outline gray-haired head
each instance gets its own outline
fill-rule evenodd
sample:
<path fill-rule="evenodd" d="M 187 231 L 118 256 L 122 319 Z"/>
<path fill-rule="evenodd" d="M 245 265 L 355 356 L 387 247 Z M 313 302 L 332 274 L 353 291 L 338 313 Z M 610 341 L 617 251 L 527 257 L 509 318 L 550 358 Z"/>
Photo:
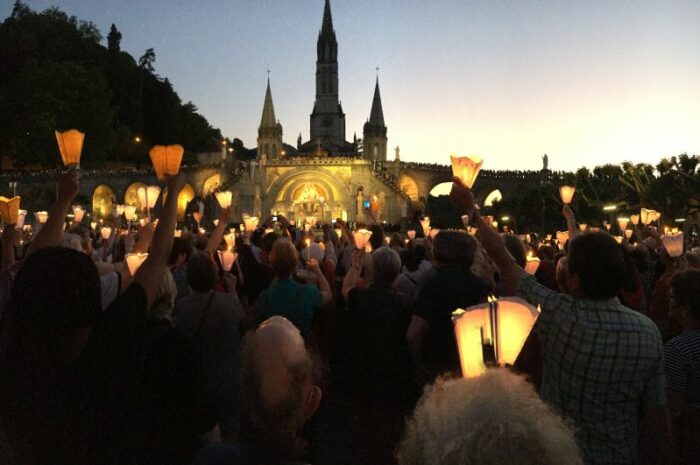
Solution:
<path fill-rule="evenodd" d="M 401 271 L 401 259 L 399 254 L 394 249 L 387 247 L 381 247 L 374 251 L 372 255 L 373 279 L 374 283 L 380 286 L 388 287 L 392 284 Z"/>

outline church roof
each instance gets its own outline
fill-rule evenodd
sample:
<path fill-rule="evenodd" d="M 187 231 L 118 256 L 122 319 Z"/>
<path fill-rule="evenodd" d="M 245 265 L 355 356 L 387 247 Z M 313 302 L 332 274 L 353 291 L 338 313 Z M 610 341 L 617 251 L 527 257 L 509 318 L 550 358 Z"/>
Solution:
<path fill-rule="evenodd" d="M 275 115 L 270 86 L 269 78 L 268 77 L 267 87 L 263 111 L 260 126 L 262 128 L 273 128 L 277 127 L 277 121 Z"/>
<path fill-rule="evenodd" d="M 374 126 L 385 126 L 382 106 L 381 99 L 378 82 L 378 78 L 377 78 L 370 116 L 369 123 Z"/>

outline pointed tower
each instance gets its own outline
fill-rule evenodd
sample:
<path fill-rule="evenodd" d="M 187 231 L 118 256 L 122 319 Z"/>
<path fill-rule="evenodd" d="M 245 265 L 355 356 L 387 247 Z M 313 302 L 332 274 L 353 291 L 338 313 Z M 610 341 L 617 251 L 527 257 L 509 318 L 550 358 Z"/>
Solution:
<path fill-rule="evenodd" d="M 379 87 L 377 78 L 370 116 L 369 120 L 365 124 L 363 130 L 363 148 L 364 158 L 375 161 L 386 161 L 387 153 L 387 128 L 384 121 L 383 111 Z"/>
<path fill-rule="evenodd" d="M 283 147 L 282 142 L 282 136 L 283 134 L 282 125 L 276 120 L 271 92 L 269 79 L 268 77 L 267 87 L 261 121 L 258 131 L 258 137 L 257 141 L 258 147 L 258 158 L 265 154 L 268 159 L 278 158 Z"/>
<path fill-rule="evenodd" d="M 338 64 L 337 60 L 338 46 L 333 26 L 331 13 L 330 0 L 326 0 L 325 5 L 322 26 L 317 43 L 316 82 L 316 96 L 313 111 L 310 117 L 310 140 L 314 141 L 319 140 L 340 146 L 345 144 L 345 117 L 338 96 Z"/>

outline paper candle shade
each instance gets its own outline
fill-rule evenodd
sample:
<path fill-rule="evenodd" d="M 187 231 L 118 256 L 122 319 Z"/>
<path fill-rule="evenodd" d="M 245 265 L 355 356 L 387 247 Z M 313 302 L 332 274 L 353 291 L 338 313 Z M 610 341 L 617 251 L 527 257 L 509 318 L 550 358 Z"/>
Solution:
<path fill-rule="evenodd" d="M 376 195 L 372 195 L 370 199 L 370 209 L 372 213 L 374 213 L 378 212 L 380 205 L 379 199 Z"/>
<path fill-rule="evenodd" d="M 216 193 L 216 197 L 219 204 L 222 209 L 226 209 L 230 207 L 232 203 L 233 195 L 234 194 L 230 191 L 222 191 L 224 192 L 220 192 Z"/>
<path fill-rule="evenodd" d="M 425 236 L 427 237 L 430 229 L 430 218 L 426 216 L 422 219 L 420 221 L 421 226 L 423 230 Z"/>
<path fill-rule="evenodd" d="M 408 230 L 407 232 L 407 236 L 410 240 L 414 240 L 416 236 L 416 231 L 414 230 Z"/>
<path fill-rule="evenodd" d="M 538 257 L 534 257 L 528 256 L 526 262 L 525 271 L 532 275 L 534 275 L 537 271 L 539 267 L 540 263 L 540 259 Z"/>
<path fill-rule="evenodd" d="M 169 146 L 156 145 L 150 149 L 149 154 L 151 160 L 158 179 L 162 181 L 168 176 L 178 175 L 184 152 L 184 148 L 180 145 L 167 145 Z"/>
<path fill-rule="evenodd" d="M 103 227 L 101 230 L 101 236 L 103 240 L 108 240 L 110 237 L 112 232 L 112 228 L 110 227 Z"/>
<path fill-rule="evenodd" d="M 581 232 L 585 232 L 587 228 L 588 225 L 585 223 L 581 223 L 583 224 L 579 224 L 579 229 Z"/>
<path fill-rule="evenodd" d="M 21 198 L 18 196 L 9 199 L 0 195 L 0 217 L 5 225 L 13 224 L 17 224 L 18 216 L 20 205 Z"/>
<path fill-rule="evenodd" d="M 683 232 L 677 232 L 668 234 L 661 237 L 662 244 L 663 244 L 670 257 L 674 258 L 683 255 L 683 249 L 684 245 Z"/>
<path fill-rule="evenodd" d="M 222 267 L 225 272 L 230 272 L 235 261 L 237 257 L 237 254 L 233 252 L 228 250 L 224 251 L 219 250 L 218 253 L 220 262 Z"/>
<path fill-rule="evenodd" d="M 626 230 L 625 229 L 624 234 L 625 238 L 630 239 L 632 236 L 634 231 L 630 229 Z"/>
<path fill-rule="evenodd" d="M 215 219 L 212 221 L 215 227 L 218 226 L 219 222 L 219 219 Z"/>
<path fill-rule="evenodd" d="M 653 214 L 653 210 L 650 210 L 645 208 L 641 208 L 640 215 L 640 219 L 642 223 L 642 224 L 646 225 L 650 224 L 653 220 L 654 215 Z"/>
<path fill-rule="evenodd" d="M 78 206 L 77 206 L 72 207 L 72 208 L 74 215 L 74 222 L 77 223 L 81 223 L 84 217 L 85 211 L 82 207 Z"/>
<path fill-rule="evenodd" d="M 92 230 L 96 230 L 97 224 L 97 222 L 96 221 L 92 221 L 91 223 L 90 221 L 90 226 Z"/>
<path fill-rule="evenodd" d="M 629 218 L 618 218 L 617 220 L 620 231 L 622 232 L 626 230 L 629 222 Z"/>
<path fill-rule="evenodd" d="M 57 142 L 64 166 L 78 166 L 80 163 L 82 148 L 85 134 L 75 129 L 72 129 L 64 132 L 55 131 Z"/>
<path fill-rule="evenodd" d="M 146 187 L 139 187 L 137 190 L 137 194 L 142 208 L 148 208 L 150 209 L 154 207 L 160 194 L 161 188 L 158 186 L 148 186 Z"/>
<path fill-rule="evenodd" d="M 18 216 L 16 226 L 17 229 L 23 229 L 25 220 L 26 219 L 27 211 L 25 210 L 19 210 L 18 212 Z"/>
<path fill-rule="evenodd" d="M 37 211 L 39 212 L 35 212 L 35 217 L 38 223 L 40 224 L 44 224 L 48 218 L 48 212 L 44 211 Z"/>
<path fill-rule="evenodd" d="M 200 224 L 203 217 L 202 213 L 198 211 L 192 213 L 193 218 L 197 224 Z"/>
<path fill-rule="evenodd" d="M 356 248 L 361 250 L 365 248 L 372 234 L 372 232 L 366 229 L 361 229 L 353 232 Z"/>
<path fill-rule="evenodd" d="M 251 233 L 257 229 L 259 222 L 259 218 L 257 217 L 246 217 L 244 218 L 243 218 L 245 229 L 245 231 L 250 232 L 252 232 Z"/>
<path fill-rule="evenodd" d="M 431 239 L 435 239 L 435 237 L 439 234 L 440 230 L 439 228 L 432 228 L 430 231 L 430 237 Z"/>
<path fill-rule="evenodd" d="M 559 191 L 562 202 L 567 205 L 571 203 L 573 197 L 575 192 L 575 187 L 566 185 L 562 186 L 560 186 Z"/>
<path fill-rule="evenodd" d="M 621 244 L 623 240 L 623 236 L 613 236 L 617 243 L 620 244 Z"/>
<path fill-rule="evenodd" d="M 454 155 L 450 155 L 453 176 L 460 178 L 467 187 L 472 188 L 483 164 L 483 159 L 474 155 L 470 155 L 459 157 Z"/>
<path fill-rule="evenodd" d="M 653 212 L 653 216 L 652 221 L 658 221 L 661 217 L 661 213 L 657 211 L 654 210 Z"/>
<path fill-rule="evenodd" d="M 148 256 L 148 253 L 131 253 L 126 255 L 125 259 L 131 276 L 135 276 L 136 273 Z"/>
<path fill-rule="evenodd" d="M 233 249 L 235 245 L 235 234 L 231 233 L 231 234 L 224 235 L 224 239 L 226 243 L 228 249 Z"/>
<path fill-rule="evenodd" d="M 136 211 L 136 207 L 132 205 L 126 205 L 124 208 L 124 214 L 127 221 L 133 221 L 137 218 Z"/>
<path fill-rule="evenodd" d="M 486 371 L 483 361 L 482 348 L 484 341 L 482 334 L 492 341 L 494 348 L 496 363 L 512 365 L 519 354 L 525 341 L 540 314 L 537 309 L 520 298 L 502 298 L 500 299 L 490 299 L 489 303 L 470 307 L 465 310 L 459 309 L 453 313 L 453 321 L 463 375 L 465 378 L 478 376 Z"/>
<path fill-rule="evenodd" d="M 556 236 L 556 238 L 559 244 L 564 245 L 569 239 L 569 235 L 568 231 L 557 231 Z"/>
<path fill-rule="evenodd" d="M 638 225 L 640 218 L 640 214 L 630 215 L 630 220 L 634 226 Z"/>

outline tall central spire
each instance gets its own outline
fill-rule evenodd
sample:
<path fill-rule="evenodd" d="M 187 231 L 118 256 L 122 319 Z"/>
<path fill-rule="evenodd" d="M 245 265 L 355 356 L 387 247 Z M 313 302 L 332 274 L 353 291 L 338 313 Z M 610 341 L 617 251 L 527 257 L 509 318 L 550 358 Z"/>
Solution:
<path fill-rule="evenodd" d="M 322 29 L 321 34 L 325 35 L 326 34 L 334 34 L 332 20 L 330 4 L 330 0 L 326 0 L 325 5 L 323 18 Z"/>
<path fill-rule="evenodd" d="M 337 61 L 338 45 L 332 20 L 330 0 L 325 0 L 325 4 L 321 29 L 319 33 L 317 45 L 316 80 L 316 97 L 310 123 L 310 133 L 312 141 L 329 142 L 337 146 L 345 145 L 345 117 L 339 99 L 338 60 Z"/>
<path fill-rule="evenodd" d="M 381 99 L 378 82 L 378 77 L 377 77 L 372 105 L 371 110 L 369 122 L 371 125 L 378 126 L 385 126 L 382 106 Z"/>
<path fill-rule="evenodd" d="M 264 106 L 260 126 L 260 128 L 272 128 L 276 127 L 277 121 L 275 115 L 273 102 L 271 93 L 269 77 L 268 79 L 266 93 L 264 102 Z"/>

